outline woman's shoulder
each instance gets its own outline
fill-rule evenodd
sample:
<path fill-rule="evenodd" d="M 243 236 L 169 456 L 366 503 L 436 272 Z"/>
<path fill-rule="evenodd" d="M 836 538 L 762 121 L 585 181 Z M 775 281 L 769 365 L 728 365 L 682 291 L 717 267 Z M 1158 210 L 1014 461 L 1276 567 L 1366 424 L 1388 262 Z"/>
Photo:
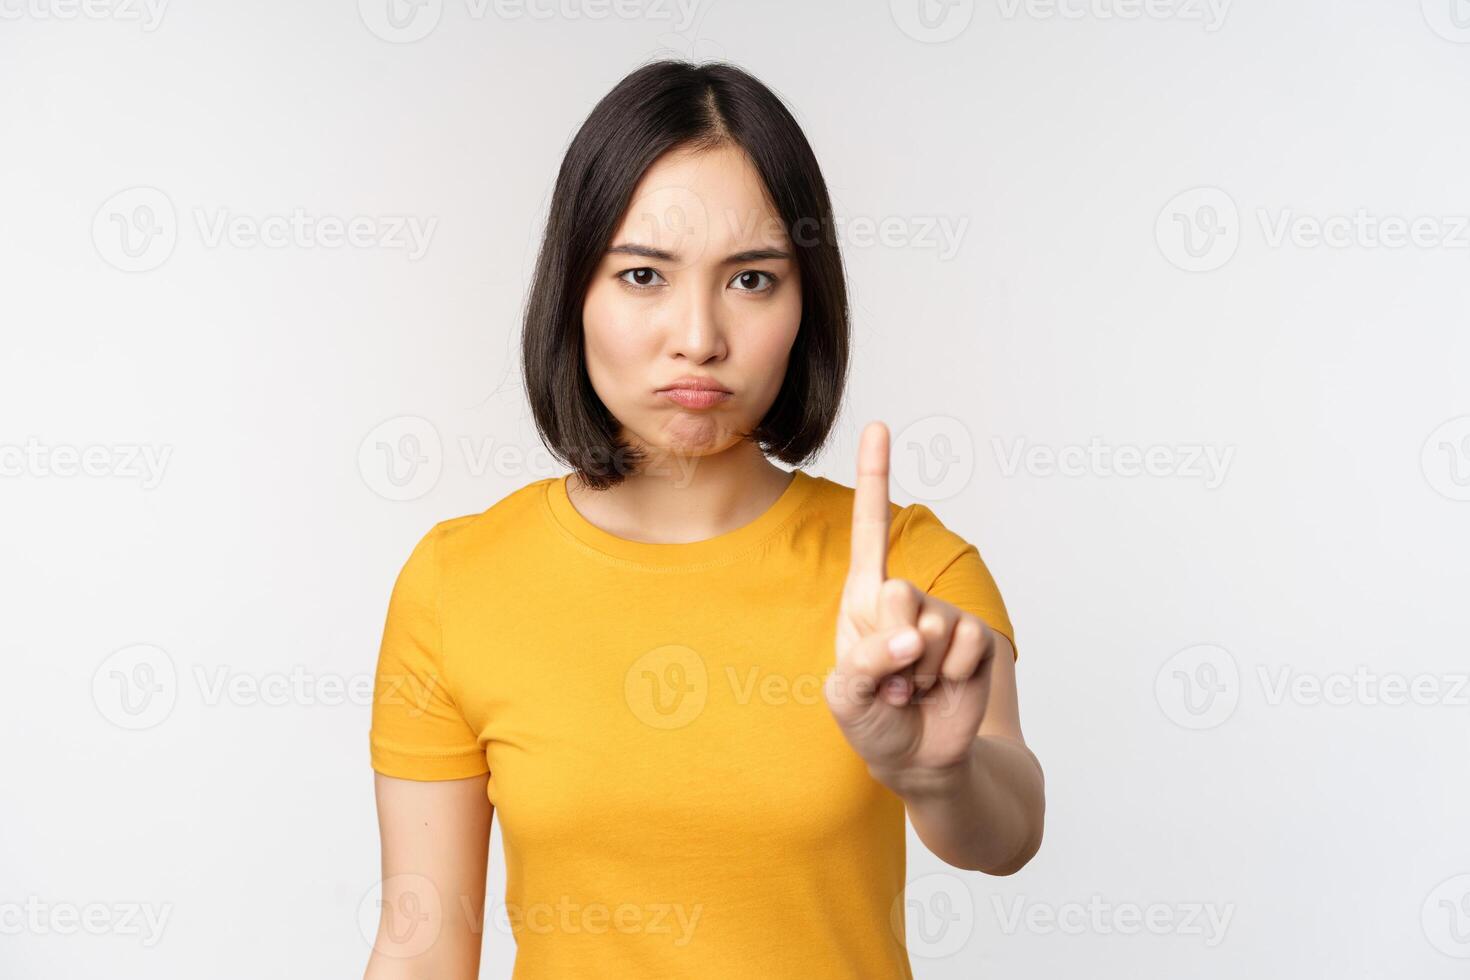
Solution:
<path fill-rule="evenodd" d="M 442 519 L 432 525 L 424 535 L 425 540 L 432 541 L 441 558 L 464 557 L 492 548 L 501 553 L 515 549 L 518 535 L 539 526 L 538 519 L 549 484 L 561 477 L 548 477 L 534 480 L 506 493 L 481 510 Z"/>
<path fill-rule="evenodd" d="M 927 503 L 915 502 L 902 505 L 889 500 L 889 576 L 918 580 L 939 569 L 958 553 L 973 545 L 945 523 Z M 850 534 L 855 488 L 836 480 L 814 475 L 814 498 L 818 504 L 817 510 L 827 515 L 832 530 L 843 535 Z"/>
<path fill-rule="evenodd" d="M 938 543 L 949 545 L 960 539 L 926 503 L 916 502 L 902 505 L 889 500 L 890 548 L 904 544 L 931 545 Z M 820 504 L 820 509 L 829 515 L 835 522 L 840 521 L 850 525 L 855 488 L 841 482 L 813 474 L 814 497 Z"/>

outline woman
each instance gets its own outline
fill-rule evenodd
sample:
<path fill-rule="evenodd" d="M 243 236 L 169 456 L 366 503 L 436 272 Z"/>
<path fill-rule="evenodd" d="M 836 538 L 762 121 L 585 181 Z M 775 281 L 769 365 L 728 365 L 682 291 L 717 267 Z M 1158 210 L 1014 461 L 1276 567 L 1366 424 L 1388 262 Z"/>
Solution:
<path fill-rule="evenodd" d="M 809 144 L 778 97 L 731 65 L 661 61 L 632 72 L 598 104 L 565 153 L 523 327 L 524 377 L 540 437 L 573 472 L 531 483 L 476 514 L 439 522 L 415 547 L 393 589 L 379 660 L 370 740 L 382 842 L 383 912 L 368 979 L 477 976 L 490 819 L 501 816 L 507 879 L 504 913 L 517 944 L 515 978 L 910 978 L 903 919 L 906 812 L 922 842 L 955 867 L 1009 875 L 1034 855 L 1042 835 L 1043 777 L 1019 730 L 1011 622 L 979 552 L 920 504 L 900 508 L 888 502 L 888 429 L 876 422 L 863 429 L 855 488 L 771 463 L 803 463 L 822 447 L 838 411 L 848 358 L 847 302 L 828 196 Z"/>

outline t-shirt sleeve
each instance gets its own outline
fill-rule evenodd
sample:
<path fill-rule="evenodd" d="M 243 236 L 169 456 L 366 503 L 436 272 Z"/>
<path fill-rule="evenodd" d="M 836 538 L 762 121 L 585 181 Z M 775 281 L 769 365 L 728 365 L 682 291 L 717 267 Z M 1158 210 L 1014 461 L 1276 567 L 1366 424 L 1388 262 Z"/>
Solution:
<path fill-rule="evenodd" d="M 1014 630 L 1001 594 L 987 566 L 974 545 L 944 525 L 928 506 L 916 502 L 901 509 L 894 521 L 896 539 L 893 549 L 898 560 L 890 570 L 890 574 L 907 578 L 921 590 L 976 616 L 991 628 L 1009 638 L 1018 658 Z"/>
<path fill-rule="evenodd" d="M 383 775 L 416 780 L 442 780 L 468 777 L 489 771 L 476 736 L 452 698 L 444 667 L 443 633 L 440 615 L 440 573 L 438 549 L 442 527 L 436 525 L 416 546 L 400 571 L 392 590 L 376 668 L 369 737 L 372 768 Z"/>

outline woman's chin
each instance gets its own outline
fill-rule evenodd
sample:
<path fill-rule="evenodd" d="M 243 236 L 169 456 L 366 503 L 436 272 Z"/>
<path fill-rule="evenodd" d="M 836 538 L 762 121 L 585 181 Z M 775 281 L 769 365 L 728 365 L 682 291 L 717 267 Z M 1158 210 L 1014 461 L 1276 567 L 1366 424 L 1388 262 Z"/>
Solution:
<path fill-rule="evenodd" d="M 679 411 L 670 416 L 661 427 L 656 444 L 661 450 L 689 455 L 710 455 L 724 450 L 736 441 L 725 425 L 708 413 L 700 412 Z"/>

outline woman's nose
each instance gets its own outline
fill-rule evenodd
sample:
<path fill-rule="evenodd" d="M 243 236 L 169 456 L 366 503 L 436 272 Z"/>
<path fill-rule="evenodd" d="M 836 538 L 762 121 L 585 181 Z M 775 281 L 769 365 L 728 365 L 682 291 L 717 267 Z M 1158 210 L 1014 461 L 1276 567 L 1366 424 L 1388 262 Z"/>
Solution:
<path fill-rule="evenodd" d="M 726 342 L 722 314 L 717 297 L 707 288 L 689 290 L 675 312 L 675 319 L 670 323 L 672 353 L 679 354 L 696 363 L 724 355 Z"/>

